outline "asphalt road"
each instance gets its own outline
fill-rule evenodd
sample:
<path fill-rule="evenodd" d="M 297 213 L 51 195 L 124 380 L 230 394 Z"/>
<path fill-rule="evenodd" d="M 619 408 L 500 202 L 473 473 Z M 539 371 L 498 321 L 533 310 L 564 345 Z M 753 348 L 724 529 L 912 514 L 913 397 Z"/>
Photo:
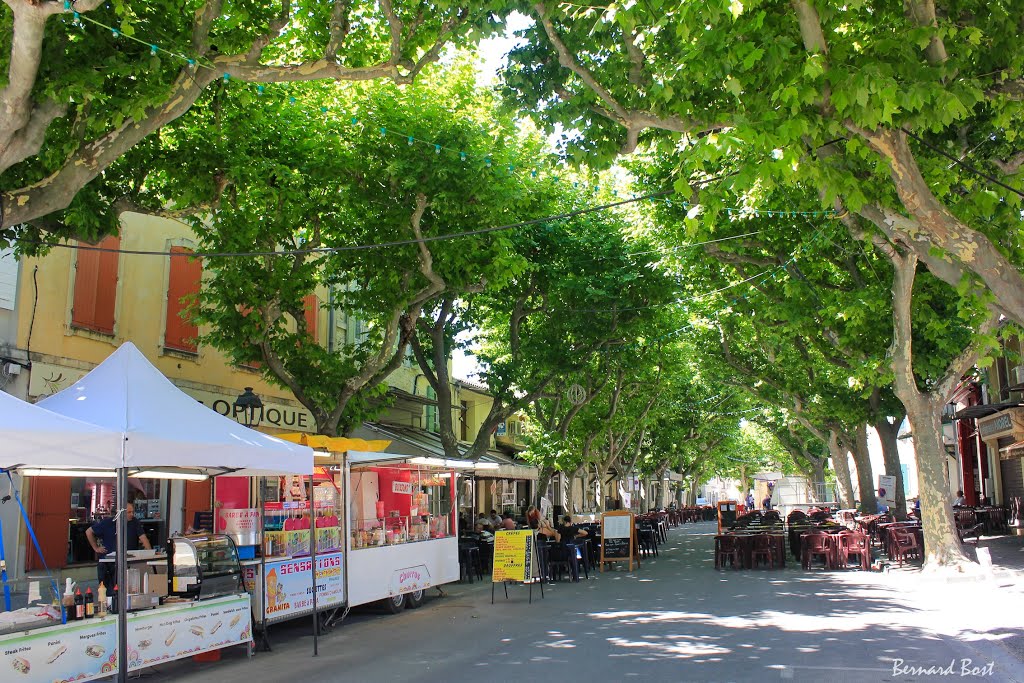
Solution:
<path fill-rule="evenodd" d="M 237 647 L 217 663 L 180 662 L 148 670 L 146 679 L 159 682 L 344 681 L 469 681 L 480 683 L 515 680 L 604 681 L 904 681 L 949 680 L 1024 681 L 1024 665 L 1018 645 L 1024 641 L 1024 584 L 1006 572 L 989 581 L 928 580 L 915 570 L 887 574 L 854 572 L 805 572 L 790 560 L 785 570 L 714 571 L 712 559 L 712 522 L 672 529 L 659 558 L 631 573 L 621 568 L 578 583 L 547 585 L 543 600 L 535 587 L 533 604 L 528 604 L 526 587 L 512 586 L 507 602 L 499 584 L 493 607 L 488 583 L 449 585 L 447 598 L 432 592 L 424 607 L 393 616 L 370 610 L 354 611 L 344 623 L 321 637 L 319 657 L 312 657 L 311 625 L 307 618 L 271 629 L 274 651 L 248 658 Z M 933 669 L 932 676 L 917 669 Z"/>

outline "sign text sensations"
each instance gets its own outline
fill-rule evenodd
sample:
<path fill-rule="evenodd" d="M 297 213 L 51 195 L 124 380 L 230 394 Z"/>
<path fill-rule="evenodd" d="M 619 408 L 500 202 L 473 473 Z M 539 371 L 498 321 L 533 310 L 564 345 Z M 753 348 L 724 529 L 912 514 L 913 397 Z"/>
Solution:
<path fill-rule="evenodd" d="M 266 603 L 264 613 L 267 619 L 275 621 L 289 618 L 312 610 L 312 580 L 311 575 L 312 561 L 308 558 L 266 562 Z M 317 557 L 317 608 L 325 608 L 342 603 L 344 598 L 343 553 L 332 553 Z M 263 587 L 260 580 L 260 566 L 247 564 L 242 570 L 246 588 L 252 595 L 258 609 L 263 597 Z"/>

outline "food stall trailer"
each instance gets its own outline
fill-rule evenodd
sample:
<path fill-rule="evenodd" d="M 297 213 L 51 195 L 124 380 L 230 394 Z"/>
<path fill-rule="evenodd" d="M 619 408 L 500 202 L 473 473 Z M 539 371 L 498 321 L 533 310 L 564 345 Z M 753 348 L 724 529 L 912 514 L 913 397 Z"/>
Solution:
<path fill-rule="evenodd" d="M 393 612 L 422 605 L 425 589 L 460 579 L 454 497 L 459 471 L 472 468 L 475 463 L 366 451 L 321 452 L 311 477 L 270 477 L 251 480 L 249 503 L 259 506 L 246 509 L 221 508 L 217 513 L 221 520 L 256 514 L 259 537 L 254 549 L 259 556 L 242 560 L 245 585 L 252 595 L 257 624 L 267 648 L 266 628 L 280 621 L 377 602 Z M 302 442 L 338 448 L 361 441 L 340 438 L 312 437 Z M 218 525 L 230 532 L 230 523 Z"/>
<path fill-rule="evenodd" d="M 94 447 L 64 447 L 54 428 L 44 429 L 34 439 L 19 439 L 17 448 L 5 448 L 3 468 L 31 476 L 60 475 L 116 478 L 117 510 L 125 510 L 128 477 L 204 478 L 229 472 L 244 476 L 312 471 L 312 450 L 263 435 L 216 414 L 176 388 L 131 343 L 126 343 L 77 383 L 33 406 L 39 412 L 96 428 L 82 439 Z M 114 614 L 0 636 L 0 654 L 15 677 L 2 680 L 46 681 L 63 680 L 86 681 L 113 675 L 125 682 L 129 672 L 154 664 L 251 641 L 250 597 L 240 583 L 241 572 L 233 542 L 221 535 L 170 539 L 167 581 L 171 598 L 146 611 L 130 611 L 129 555 L 126 548 L 126 515 L 118 515 L 117 583 L 120 587 Z M 154 606 L 148 594 L 138 593 L 140 603 Z M 160 562 L 159 556 L 148 556 L 145 563 Z"/>
<path fill-rule="evenodd" d="M 460 471 L 471 470 L 476 464 L 470 461 L 380 453 L 349 451 L 343 459 L 348 515 L 348 599 L 349 607 L 381 600 L 394 613 L 406 606 L 413 608 L 421 606 L 425 589 L 459 580 L 457 509 L 457 480 Z"/>

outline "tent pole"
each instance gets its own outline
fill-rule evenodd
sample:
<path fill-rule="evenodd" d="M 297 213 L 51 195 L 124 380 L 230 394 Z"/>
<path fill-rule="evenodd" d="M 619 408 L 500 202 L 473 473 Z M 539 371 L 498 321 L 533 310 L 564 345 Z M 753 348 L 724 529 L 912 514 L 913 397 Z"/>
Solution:
<path fill-rule="evenodd" d="M 309 498 L 311 513 L 310 547 L 312 580 L 313 624 L 313 655 L 318 657 L 319 619 L 317 593 L 317 524 L 315 490 L 314 481 L 316 469 L 314 465 L 314 474 L 310 474 L 310 498 Z"/>
<path fill-rule="evenodd" d="M 123 467 L 117 468 L 116 515 L 116 583 L 119 589 L 116 596 L 118 612 L 117 618 L 118 638 L 118 658 L 117 679 L 118 683 L 126 683 L 128 678 L 128 649 L 127 628 L 128 612 L 127 555 L 127 520 L 126 516 L 127 496 L 127 470 Z"/>

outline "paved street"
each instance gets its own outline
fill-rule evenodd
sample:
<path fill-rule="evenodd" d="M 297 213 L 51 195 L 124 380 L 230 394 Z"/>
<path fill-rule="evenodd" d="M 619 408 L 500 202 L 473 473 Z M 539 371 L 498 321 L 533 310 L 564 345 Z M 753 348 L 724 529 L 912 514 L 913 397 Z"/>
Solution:
<path fill-rule="evenodd" d="M 531 606 L 524 587 L 512 587 L 507 603 L 498 585 L 495 605 L 490 605 L 490 583 L 451 585 L 448 598 L 431 597 L 423 608 L 395 616 L 369 611 L 354 614 L 320 641 L 320 656 L 314 659 L 308 619 L 273 629 L 274 652 L 247 659 L 242 652 L 228 652 L 220 663 L 179 663 L 151 670 L 150 681 L 216 681 L 220 683 L 258 681 L 449 681 L 570 680 L 575 681 L 915 681 L 960 678 L 966 659 L 979 678 L 991 681 L 1024 681 L 1024 586 L 1017 575 L 998 570 L 993 581 L 953 582 L 930 580 L 907 570 L 887 574 L 854 572 L 806 573 L 790 561 L 785 571 L 714 571 L 711 550 L 715 525 L 706 523 L 672 529 L 659 558 L 630 573 L 621 568 L 577 584 L 566 582 L 548 586 L 542 601 L 536 588 Z M 1021 564 L 1024 554 L 1019 539 L 1004 539 L 994 557 Z M 906 667 L 949 668 L 950 674 L 919 675 Z M 904 662 L 894 674 L 894 659 Z"/>

